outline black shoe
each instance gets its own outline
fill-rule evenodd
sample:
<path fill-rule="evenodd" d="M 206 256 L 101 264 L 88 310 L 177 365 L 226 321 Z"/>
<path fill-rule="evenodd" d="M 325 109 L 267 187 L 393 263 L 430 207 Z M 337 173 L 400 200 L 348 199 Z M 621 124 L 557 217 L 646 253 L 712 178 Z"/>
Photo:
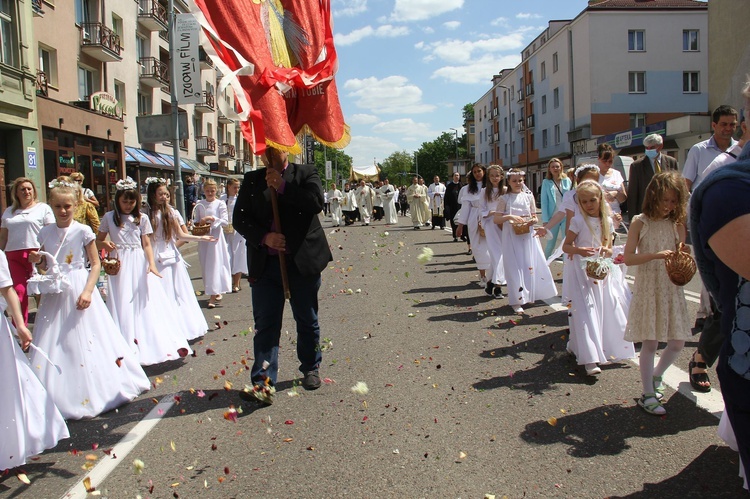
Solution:
<path fill-rule="evenodd" d="M 319 371 L 316 369 L 304 373 L 304 377 L 302 383 L 303 388 L 307 390 L 314 390 L 318 389 L 321 385 L 321 380 L 319 376 Z"/>
<path fill-rule="evenodd" d="M 493 288 L 492 295 L 495 298 L 500 299 L 505 298 L 505 294 L 504 296 L 502 292 L 501 286 L 497 285 Z"/>
<path fill-rule="evenodd" d="M 458 238 L 454 237 L 453 240 L 453 242 L 458 242 Z"/>
<path fill-rule="evenodd" d="M 491 297 L 493 296 L 494 290 L 494 285 L 492 282 L 488 282 L 484 290 L 485 294 L 486 294 Z"/>

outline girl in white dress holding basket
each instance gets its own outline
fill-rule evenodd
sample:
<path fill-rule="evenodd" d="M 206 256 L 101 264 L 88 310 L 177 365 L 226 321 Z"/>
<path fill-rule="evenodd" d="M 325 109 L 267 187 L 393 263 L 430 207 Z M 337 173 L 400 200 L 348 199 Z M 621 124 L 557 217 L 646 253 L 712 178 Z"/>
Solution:
<path fill-rule="evenodd" d="M 217 240 L 213 242 L 199 242 L 199 258 L 202 269 L 202 276 L 204 283 L 205 293 L 210 296 L 208 304 L 209 309 L 215 308 L 218 303 L 222 299 L 222 295 L 231 291 L 231 269 L 227 244 L 223 230 L 229 223 L 227 205 L 216 197 L 217 191 L 217 185 L 214 180 L 209 179 L 204 182 L 203 190 L 205 198 L 197 203 L 194 209 L 192 218 L 195 226 L 206 225 L 210 226 L 209 234 Z"/>
<path fill-rule="evenodd" d="M 169 194 L 165 179 L 149 178 L 147 182 L 147 202 L 150 207 L 149 218 L 154 231 L 151 235 L 154 250 L 156 267 L 162 278 L 160 282 L 166 292 L 169 299 L 177 305 L 180 328 L 188 341 L 205 335 L 208 325 L 198 302 L 186 265 L 176 245 L 176 241 L 216 241 L 210 236 L 194 236 L 182 231 L 179 214 L 168 202 Z"/>
<path fill-rule="evenodd" d="M 631 295 L 628 289 L 623 285 L 620 268 L 612 263 L 612 239 L 611 235 L 613 223 L 601 186 L 593 180 L 586 180 L 576 188 L 579 211 L 572 219 L 563 246 L 565 253 L 572 256 L 571 270 L 565 278 L 571 280 L 565 285 L 570 295 L 568 299 L 569 312 L 568 316 L 570 331 L 568 350 L 574 354 L 579 365 L 584 365 L 587 375 L 592 376 L 602 373 L 598 364 L 606 364 L 612 361 L 633 358 L 635 354 L 633 343 L 623 339 L 627 323 Z M 585 268 L 588 264 L 592 267 L 590 274 Z"/>
<path fill-rule="evenodd" d="M 467 230 L 471 244 L 470 251 L 473 255 L 480 277 L 479 285 L 485 288 L 492 278 L 491 272 L 487 276 L 487 271 L 491 266 L 491 260 L 487 246 L 487 241 L 485 237 L 485 231 L 481 221 L 482 208 L 484 203 L 482 199 L 482 188 L 484 187 L 486 170 L 484 166 L 476 164 L 472 167 L 467 184 L 461 190 L 459 194 L 461 201 L 461 208 L 458 219 L 457 236 L 460 237 Z"/>
<path fill-rule="evenodd" d="M 494 216 L 497 212 L 500 199 L 506 192 L 502 167 L 498 165 L 490 165 L 487 170 L 488 185 L 482 190 L 482 199 L 484 203 L 482 209 L 482 225 L 485 229 L 486 245 L 491 259 L 490 274 L 485 289 L 486 295 L 503 299 L 502 286 L 506 284 L 503 265 L 502 232 L 500 226 L 494 223 Z"/>
<path fill-rule="evenodd" d="M 247 251 L 246 242 L 242 235 L 235 231 L 232 224 L 234 207 L 235 206 L 240 185 L 239 179 L 233 178 L 228 180 L 226 189 L 227 193 L 221 196 L 221 200 L 226 203 L 228 214 L 228 225 L 224 227 L 224 234 L 227 241 L 230 259 L 230 263 L 232 278 L 232 293 L 240 292 L 240 286 L 242 274 L 248 274 L 247 257 Z M 333 217 L 333 203 L 331 201 L 331 212 Z"/>
<path fill-rule="evenodd" d="M 495 223 L 503 226 L 502 244 L 504 268 L 508 289 L 508 300 L 515 313 L 519 314 L 523 313 L 522 305 L 550 298 L 558 293 L 542 249 L 539 239 L 532 235 L 530 228 L 536 221 L 534 196 L 524 190 L 524 172 L 512 168 L 506 174 L 509 192 L 501 197 L 494 219 Z"/>
<path fill-rule="evenodd" d="M 38 236 L 40 249 L 30 255 L 30 261 L 47 269 L 47 274 L 41 278 L 31 278 L 28 283 L 30 292 L 44 294 L 37 313 L 34 332 L 37 344 L 62 371 L 57 370 L 35 349 L 31 354 L 31 361 L 37 375 L 66 419 L 91 418 L 131 401 L 150 387 L 150 383 L 130 345 L 126 343 L 95 287 L 99 276 L 101 266 L 95 243 L 95 236 L 90 228 L 73 220 L 79 186 L 71 181 L 55 180 L 50 185 L 49 203 L 55 215 L 56 223 L 43 227 Z M 87 259 L 90 265 L 90 271 L 85 268 Z"/>
<path fill-rule="evenodd" d="M 174 325 L 179 324 L 178 311 L 159 282 L 161 276 L 156 267 L 149 235 L 154 231 L 147 217 L 139 212 L 140 196 L 137 185 L 131 178 L 116 182 L 116 192 L 114 200 L 114 210 L 109 212 L 102 218 L 97 239 L 99 246 L 118 258 L 120 269 L 115 273 L 109 272 L 109 294 L 106 305 L 127 343 L 138 353 L 141 365 L 151 365 L 186 357 L 192 352 L 182 331 Z"/>
<path fill-rule="evenodd" d="M 0 443 L 0 470 L 11 469 L 25 464 L 28 457 L 33 456 L 57 445 L 58 441 L 69 437 L 68 429 L 62 416 L 51 398 L 34 373 L 31 365 L 19 346 L 8 319 L 0 316 L 0 377 L 3 381 L 3 404 L 0 404 L 0 428 L 4 429 Z M 0 250 L 0 310 L 7 309 L 8 314 L 18 326 L 15 330 L 24 350 L 30 346 L 32 339 L 31 333 L 23 323 L 20 301 L 14 290 L 6 256 Z"/>

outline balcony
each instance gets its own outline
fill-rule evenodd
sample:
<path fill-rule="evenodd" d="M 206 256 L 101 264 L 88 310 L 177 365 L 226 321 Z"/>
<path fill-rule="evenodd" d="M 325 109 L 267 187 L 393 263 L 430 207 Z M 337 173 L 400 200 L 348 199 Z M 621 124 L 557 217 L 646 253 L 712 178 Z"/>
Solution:
<path fill-rule="evenodd" d="M 220 145 L 219 160 L 230 160 L 234 159 L 236 154 L 235 151 L 235 146 L 228 143 L 223 143 Z"/>
<path fill-rule="evenodd" d="M 534 95 L 534 87 L 533 83 L 531 83 L 526 85 L 526 94 L 527 96 L 531 96 Z"/>
<path fill-rule="evenodd" d="M 234 121 L 226 116 L 224 114 L 220 109 L 217 118 L 218 123 L 223 124 L 230 124 L 234 123 Z"/>
<path fill-rule="evenodd" d="M 524 120 L 525 119 L 519 119 L 517 123 L 517 130 L 518 132 L 522 132 L 526 130 L 526 126 Z"/>
<path fill-rule="evenodd" d="M 113 62 L 122 60 L 121 53 L 122 49 L 119 35 L 101 23 L 81 23 L 81 51 L 86 54 L 102 62 Z"/>
<path fill-rule="evenodd" d="M 42 0 L 32 0 L 31 4 L 32 6 L 33 15 L 37 17 L 43 17 L 45 13 L 43 9 Z"/>
<path fill-rule="evenodd" d="M 199 56 L 200 66 L 201 70 L 208 69 L 213 69 L 214 65 L 212 61 L 208 56 L 203 47 L 199 47 Z"/>
<path fill-rule="evenodd" d="M 204 136 L 199 136 L 195 138 L 196 144 L 196 154 L 202 156 L 210 156 L 216 154 L 216 141 L 212 137 Z"/>
<path fill-rule="evenodd" d="M 499 141 L 499 131 L 498 133 L 494 133 L 492 143 L 498 143 Z"/>
<path fill-rule="evenodd" d="M 47 97 L 48 95 L 48 78 L 45 72 L 41 71 L 37 71 L 35 83 L 36 93 L 38 96 L 42 96 Z"/>
<path fill-rule="evenodd" d="M 195 112 L 203 114 L 204 113 L 210 113 L 214 112 L 215 108 L 215 98 L 213 94 L 206 91 L 202 91 L 203 98 L 202 102 L 195 104 Z"/>
<path fill-rule="evenodd" d="M 167 8 L 156 0 L 138 0 L 138 23 L 150 31 L 162 31 L 167 29 L 169 24 Z"/>
<path fill-rule="evenodd" d="M 169 42 L 169 34 L 168 30 L 162 30 L 164 31 L 159 31 L 159 37 L 165 41 Z"/>
<path fill-rule="evenodd" d="M 535 127 L 535 116 L 536 115 L 532 114 L 527 117 L 526 118 L 526 127 L 530 129 Z"/>
<path fill-rule="evenodd" d="M 143 57 L 139 61 L 141 67 L 140 82 L 143 84 L 150 87 L 168 87 L 170 83 L 168 65 L 155 57 Z"/>
<path fill-rule="evenodd" d="M 187 139 L 182 139 L 178 141 L 179 148 L 184 151 L 188 151 L 189 147 L 189 140 Z M 172 147 L 172 142 L 170 141 L 166 141 L 161 144 L 167 147 Z"/>
<path fill-rule="evenodd" d="M 524 94 L 523 90 L 520 90 L 517 92 L 518 96 L 518 102 L 519 102 L 523 101 L 525 97 Z"/>

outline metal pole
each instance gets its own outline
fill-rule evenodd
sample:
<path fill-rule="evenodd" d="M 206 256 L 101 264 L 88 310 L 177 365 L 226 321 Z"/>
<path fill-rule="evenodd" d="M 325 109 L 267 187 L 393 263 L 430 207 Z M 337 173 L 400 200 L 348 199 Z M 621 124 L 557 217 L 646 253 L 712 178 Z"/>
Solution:
<path fill-rule="evenodd" d="M 173 149 L 175 184 L 176 189 L 174 194 L 177 208 L 179 212 L 184 218 L 186 217 L 183 190 L 183 183 L 181 173 L 179 138 L 180 134 L 179 125 L 179 112 L 176 93 L 176 75 L 173 61 L 176 61 L 175 52 L 174 33 L 175 23 L 174 0 L 168 0 L 169 20 L 169 45 L 170 61 L 169 68 L 172 123 L 174 134 L 172 143 Z"/>
<path fill-rule="evenodd" d="M 511 97 L 510 88 L 504 85 L 498 85 L 498 87 L 506 90 L 506 94 L 508 98 L 508 111 L 509 113 L 507 118 L 508 122 L 508 137 L 509 159 L 509 168 L 512 168 L 512 158 L 513 154 L 512 139 L 512 126 L 513 124 L 511 120 Z"/>

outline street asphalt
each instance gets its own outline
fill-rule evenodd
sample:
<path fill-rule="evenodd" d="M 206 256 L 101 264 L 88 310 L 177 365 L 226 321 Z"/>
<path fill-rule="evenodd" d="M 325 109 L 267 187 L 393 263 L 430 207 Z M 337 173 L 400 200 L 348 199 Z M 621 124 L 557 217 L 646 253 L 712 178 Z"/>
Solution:
<path fill-rule="evenodd" d="M 252 354 L 252 314 L 248 284 L 238 293 L 226 295 L 220 307 L 208 311 L 205 296 L 198 297 L 213 330 L 194 343 L 195 357 L 147 368 L 153 388 L 130 404 L 91 420 L 69 422 L 71 437 L 22 467 L 31 484 L 22 484 L 14 470 L 0 478 L 0 497 L 87 497 L 82 480 L 88 475 L 93 494 L 111 498 L 398 497 L 486 498 L 561 497 L 695 498 L 748 497 L 738 477 L 738 456 L 717 437 L 717 416 L 695 405 L 686 377 L 667 390 L 666 417 L 650 416 L 635 404 L 641 392 L 638 366 L 630 361 L 604 366 L 602 375 L 591 379 L 566 351 L 567 312 L 542 301 L 515 316 L 505 299 L 488 298 L 477 284 L 478 275 L 464 242 L 455 242 L 446 230 L 413 230 L 404 216 L 397 227 L 381 224 L 332 228 L 329 218 L 322 222 L 335 258 L 324 272 L 320 296 L 324 385 L 314 392 L 302 389 L 295 352 L 295 324 L 287 305 L 282 333 L 279 381 L 274 405 L 266 407 L 240 401 L 238 391 L 248 383 Z M 197 292 L 203 288 L 193 242 L 184 248 Z M 697 341 L 696 335 L 675 365 L 684 370 Z M 417 258 L 425 246 L 434 251 L 431 261 L 421 264 Z M 697 279 L 686 288 L 694 295 L 699 288 Z M 551 266 L 559 284 L 561 264 Z M 689 300 L 689 312 L 693 318 L 697 305 Z M 369 390 L 351 390 L 361 381 Z"/>

